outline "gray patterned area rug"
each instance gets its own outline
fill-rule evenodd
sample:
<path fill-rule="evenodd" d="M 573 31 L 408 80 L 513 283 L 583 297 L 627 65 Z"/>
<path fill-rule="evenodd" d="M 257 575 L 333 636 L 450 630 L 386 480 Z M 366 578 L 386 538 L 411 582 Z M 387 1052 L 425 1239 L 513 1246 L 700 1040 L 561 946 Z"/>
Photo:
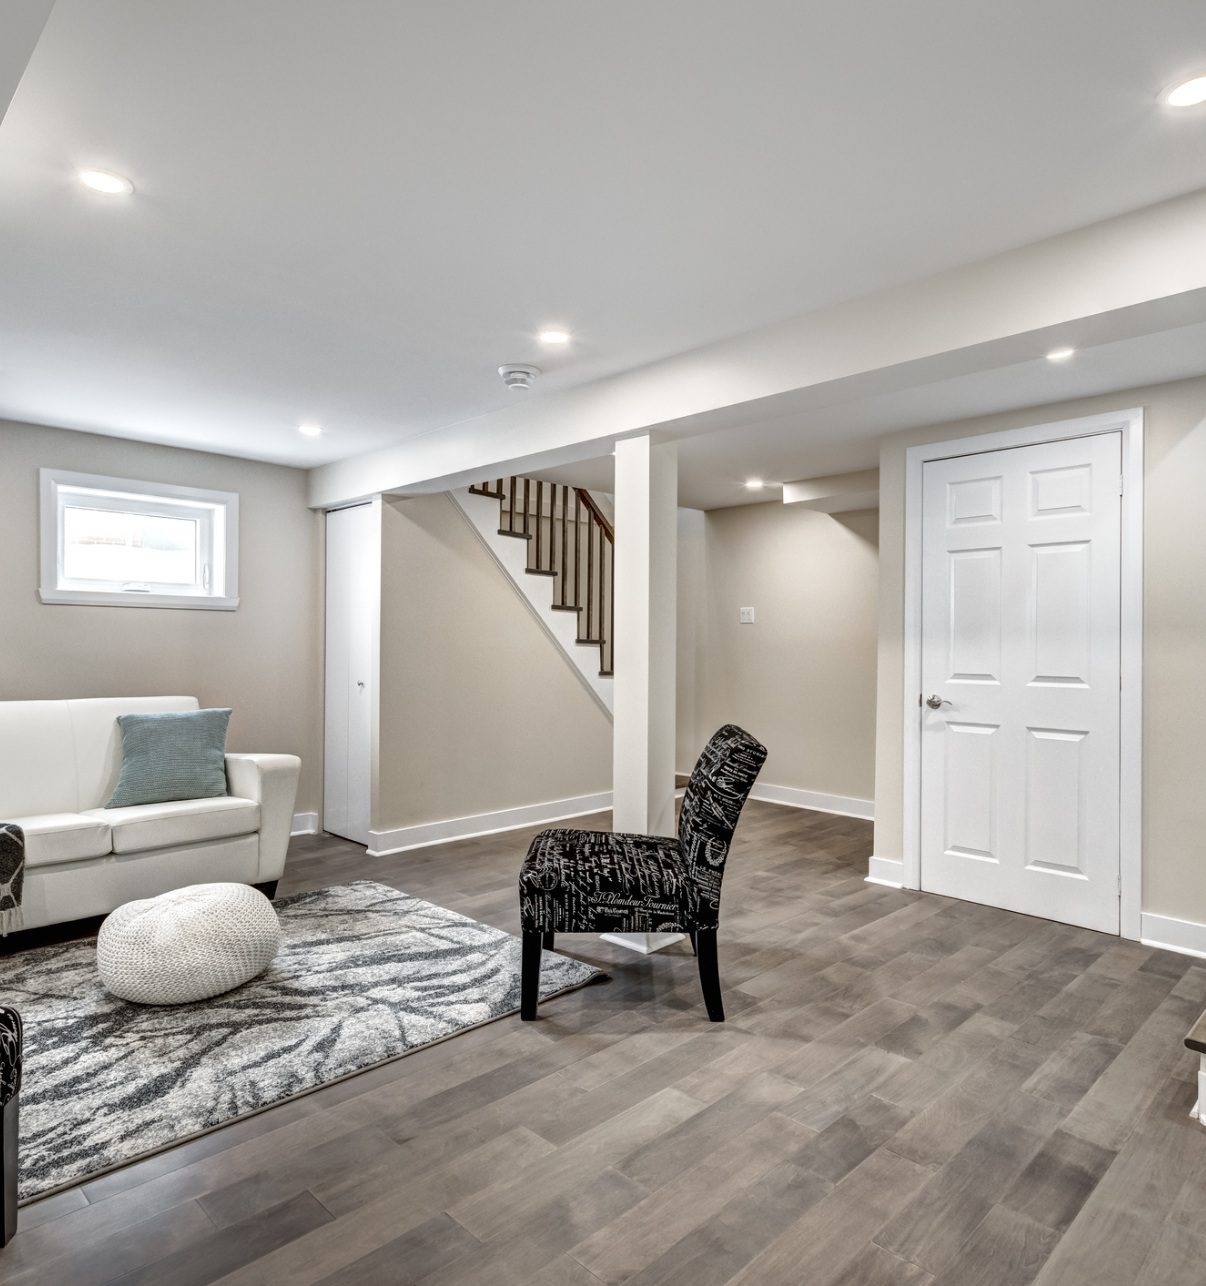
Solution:
<path fill-rule="evenodd" d="M 0 959 L 0 997 L 20 1010 L 25 1024 L 25 1064 L 20 1106 L 20 1191 L 23 1202 L 77 1182 L 267 1107 L 519 1010 L 520 939 L 379 883 L 362 881 L 280 899 L 276 904 L 283 931 L 283 947 L 267 973 L 213 1000 L 173 1007 L 143 1007 L 119 1000 L 106 993 L 97 976 L 94 939 L 37 949 Z M 542 999 L 576 988 L 605 975 L 593 967 L 546 951 L 541 974 Z"/>

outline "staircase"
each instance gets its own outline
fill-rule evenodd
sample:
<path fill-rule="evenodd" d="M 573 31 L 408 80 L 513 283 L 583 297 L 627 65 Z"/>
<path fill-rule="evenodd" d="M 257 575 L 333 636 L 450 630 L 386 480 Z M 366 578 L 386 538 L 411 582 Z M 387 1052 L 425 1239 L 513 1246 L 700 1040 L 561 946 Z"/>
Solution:
<path fill-rule="evenodd" d="M 598 675 L 609 678 L 614 672 L 612 617 L 614 593 L 614 529 L 597 502 L 585 489 L 514 476 L 471 486 L 468 494 L 498 500 L 498 536 L 526 541 L 526 574 L 551 578 L 551 610 L 576 614 L 576 646 L 598 648 Z"/>

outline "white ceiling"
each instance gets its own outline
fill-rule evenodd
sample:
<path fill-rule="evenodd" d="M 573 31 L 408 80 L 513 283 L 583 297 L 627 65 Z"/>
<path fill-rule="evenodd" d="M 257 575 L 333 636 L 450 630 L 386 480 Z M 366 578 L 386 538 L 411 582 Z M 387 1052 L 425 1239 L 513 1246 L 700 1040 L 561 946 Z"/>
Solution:
<path fill-rule="evenodd" d="M 535 360 L 550 372 L 532 394 L 583 383 L 773 321 L 1206 186 L 1206 112 L 1174 115 L 1155 101 L 1163 86 L 1206 68 L 1206 6 L 1194 0 L 910 0 L 758 0 L 617 0 L 602 6 L 519 0 L 423 4 L 368 0 L 59 0 L 0 129 L 0 415 L 310 466 L 431 431 L 508 404 L 494 369 L 503 360 Z M 138 192 L 114 201 L 83 190 L 73 175 L 85 163 L 129 174 Z M 853 467 L 867 457 L 833 419 L 807 429 Z M 571 326 L 576 340 L 568 352 L 542 353 L 532 332 L 549 321 Z M 296 423 L 316 418 L 328 429 L 316 443 L 297 436 Z M 712 468 L 732 467 L 720 447 Z"/>

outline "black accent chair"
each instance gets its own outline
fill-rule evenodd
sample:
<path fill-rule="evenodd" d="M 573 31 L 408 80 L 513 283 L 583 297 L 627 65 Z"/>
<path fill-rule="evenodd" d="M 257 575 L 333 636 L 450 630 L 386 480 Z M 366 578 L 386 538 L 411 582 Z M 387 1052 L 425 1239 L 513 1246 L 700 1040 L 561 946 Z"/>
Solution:
<path fill-rule="evenodd" d="M 18 1109 L 22 1067 L 22 1023 L 17 1010 L 0 1005 L 0 1247 L 7 1245 L 15 1235 L 17 1224 L 18 1180 Z"/>
<path fill-rule="evenodd" d="M 690 934 L 696 957 L 709 1019 L 724 1022 L 716 944 L 722 878 L 731 840 L 743 807 L 767 755 L 766 748 L 740 727 L 729 723 L 712 736 L 692 772 L 682 804 L 677 838 L 552 828 L 541 833 L 532 842 L 519 877 L 522 941 L 521 1018 L 536 1018 L 542 949 L 553 949 L 556 933 L 674 932 Z"/>

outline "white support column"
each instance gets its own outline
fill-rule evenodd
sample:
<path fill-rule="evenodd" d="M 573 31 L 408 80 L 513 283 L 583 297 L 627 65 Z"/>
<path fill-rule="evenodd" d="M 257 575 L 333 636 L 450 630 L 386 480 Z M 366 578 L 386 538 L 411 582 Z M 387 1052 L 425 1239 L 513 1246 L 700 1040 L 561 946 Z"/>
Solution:
<path fill-rule="evenodd" d="M 613 829 L 655 835 L 675 835 L 674 809 L 676 705 L 677 446 L 674 442 L 661 443 L 644 436 L 618 441 L 615 458 L 615 586 L 613 627 L 615 650 L 613 762 Z M 680 934 L 607 934 L 606 939 L 643 952 L 658 950 L 681 938 Z"/>

